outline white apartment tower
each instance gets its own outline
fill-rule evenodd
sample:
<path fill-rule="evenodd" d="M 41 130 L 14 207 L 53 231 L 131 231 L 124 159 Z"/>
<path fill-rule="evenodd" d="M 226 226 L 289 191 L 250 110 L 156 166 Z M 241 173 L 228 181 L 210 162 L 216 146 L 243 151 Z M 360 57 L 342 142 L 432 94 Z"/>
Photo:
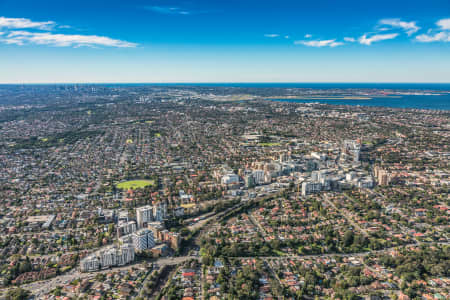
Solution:
<path fill-rule="evenodd" d="M 153 216 L 155 221 L 163 221 L 167 216 L 167 204 L 162 202 L 161 202 L 154 206 L 153 207 Z"/>
<path fill-rule="evenodd" d="M 138 231 L 134 233 L 133 232 L 132 238 L 134 249 L 137 251 L 141 251 L 152 248 L 156 245 L 155 244 L 153 234 L 153 232 L 147 229 L 142 229 Z"/>
<path fill-rule="evenodd" d="M 138 228 L 143 228 L 145 224 L 152 221 L 153 219 L 153 207 L 149 205 L 137 208 L 136 209 L 136 216 Z"/>

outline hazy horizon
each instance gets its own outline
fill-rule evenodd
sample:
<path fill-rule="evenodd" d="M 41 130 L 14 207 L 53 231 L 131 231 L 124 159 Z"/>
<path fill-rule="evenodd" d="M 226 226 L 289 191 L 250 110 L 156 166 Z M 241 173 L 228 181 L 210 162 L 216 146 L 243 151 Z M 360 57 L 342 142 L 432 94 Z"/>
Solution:
<path fill-rule="evenodd" d="M 194 82 L 183 81 L 177 82 L 176 81 L 170 82 L 149 82 L 143 81 L 141 82 L 137 81 L 123 82 L 119 81 L 115 82 L 102 82 L 42 82 L 16 83 L 0 82 L 0 85 L 91 85 L 108 85 L 112 84 L 125 85 L 133 84 L 140 85 L 210 85 L 214 84 L 221 85 L 244 84 L 248 85 L 253 84 L 257 85 L 264 84 L 270 84 L 291 85 L 300 84 L 298 85 L 307 84 L 331 84 L 340 84 L 344 85 L 348 84 L 361 85 L 367 84 L 380 85 L 399 85 L 403 84 L 408 85 L 450 85 L 450 82 L 393 82 L 368 82 L 335 82 L 331 81 L 327 82 L 313 81 L 309 82 L 305 81 L 301 82 L 267 81 L 261 81 L 257 82 L 247 81 L 236 82 L 232 81 L 226 82 L 208 82 L 204 81 Z"/>

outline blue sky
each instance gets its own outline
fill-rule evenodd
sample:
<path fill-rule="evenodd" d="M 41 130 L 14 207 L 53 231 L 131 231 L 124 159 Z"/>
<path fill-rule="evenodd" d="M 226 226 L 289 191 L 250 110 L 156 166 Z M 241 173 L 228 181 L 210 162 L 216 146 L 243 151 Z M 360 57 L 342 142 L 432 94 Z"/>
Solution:
<path fill-rule="evenodd" d="M 257 0 L 189 1 L 167 0 L 38 0 L 0 0 L 0 83 L 104 82 L 450 82 L 450 0 L 379 0 L 375 1 L 355 0 Z"/>

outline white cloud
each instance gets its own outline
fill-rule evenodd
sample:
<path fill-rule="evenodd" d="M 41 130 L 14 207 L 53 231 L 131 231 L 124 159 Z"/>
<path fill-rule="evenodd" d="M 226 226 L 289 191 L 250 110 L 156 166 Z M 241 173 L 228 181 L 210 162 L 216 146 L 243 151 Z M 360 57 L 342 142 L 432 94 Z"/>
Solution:
<path fill-rule="evenodd" d="M 62 25 L 57 25 L 57 23 L 52 21 L 41 22 L 37 22 L 24 18 L 12 18 L 0 17 L 0 29 L 5 29 L 5 31 L 0 32 L 0 43 L 8 44 L 23 45 L 29 44 L 46 45 L 61 47 L 76 47 L 87 46 L 92 47 L 101 46 L 118 47 L 122 48 L 127 47 L 136 47 L 138 44 L 102 36 L 94 35 L 63 34 L 50 32 L 59 29 L 70 29 L 70 26 Z M 35 32 L 35 30 L 41 30 L 46 32 Z"/>
<path fill-rule="evenodd" d="M 290 37 L 291 36 L 287 35 L 283 37 L 286 39 L 289 39 Z"/>
<path fill-rule="evenodd" d="M 310 38 L 313 36 L 310 34 L 305 34 L 304 38 L 305 37 L 306 38 Z"/>
<path fill-rule="evenodd" d="M 279 34 L 264 34 L 264 36 L 270 38 L 274 38 L 279 37 Z"/>
<path fill-rule="evenodd" d="M 0 17 L 0 28 L 19 29 L 30 29 L 51 30 L 56 24 L 56 23 L 52 21 L 40 22 L 35 22 L 25 18 L 12 18 Z"/>
<path fill-rule="evenodd" d="M 13 31 L 11 32 L 7 35 L 10 39 L 10 37 L 21 36 L 29 36 L 33 34 L 33 33 L 26 31 Z"/>
<path fill-rule="evenodd" d="M 436 24 L 440 27 L 441 27 L 442 30 L 450 30 L 450 18 L 446 19 L 443 19 L 439 20 Z"/>
<path fill-rule="evenodd" d="M 295 41 L 294 44 L 299 44 L 311 47 L 336 47 L 344 44 L 341 42 L 336 42 L 335 38 L 330 40 L 324 40 L 306 41 Z"/>
<path fill-rule="evenodd" d="M 357 40 L 355 38 L 351 37 L 344 37 L 344 41 L 349 42 L 354 42 Z"/>
<path fill-rule="evenodd" d="M 8 44 L 24 45 L 28 44 L 47 45 L 61 47 L 77 47 L 86 46 L 90 47 L 101 46 L 124 48 L 136 47 L 137 44 L 102 36 L 92 35 L 76 35 L 66 34 L 40 33 L 24 31 L 13 31 L 8 34 L 6 38 L 0 39 L 0 42 Z"/>
<path fill-rule="evenodd" d="M 440 28 L 436 30 L 430 29 L 428 30 L 426 34 L 423 34 L 416 36 L 416 40 L 420 42 L 426 42 L 424 43 L 433 42 L 450 42 L 450 18 L 446 19 L 442 19 L 437 21 L 436 24 Z M 438 31 L 440 32 L 435 32 Z"/>
<path fill-rule="evenodd" d="M 411 35 L 417 32 L 417 31 L 421 28 L 416 25 L 416 22 L 412 21 L 408 22 L 403 21 L 400 19 L 383 19 L 379 21 L 379 23 L 384 25 L 388 25 L 395 28 L 400 28 L 404 30 L 407 34 L 407 35 Z"/>
<path fill-rule="evenodd" d="M 423 34 L 416 36 L 416 40 L 417 40 L 420 42 L 450 42 L 450 32 L 443 31 L 435 34 Z"/>
<path fill-rule="evenodd" d="M 150 11 L 161 14 L 174 15 L 187 15 L 205 13 L 208 11 L 190 11 L 183 9 L 179 7 L 161 6 L 147 6 L 143 9 Z"/>
<path fill-rule="evenodd" d="M 365 34 L 361 37 L 359 39 L 359 43 L 362 44 L 366 45 L 370 45 L 374 42 L 376 42 L 386 40 L 394 39 L 400 34 L 396 33 L 391 33 L 393 34 L 376 34 L 369 37 L 367 37 L 367 34 Z"/>

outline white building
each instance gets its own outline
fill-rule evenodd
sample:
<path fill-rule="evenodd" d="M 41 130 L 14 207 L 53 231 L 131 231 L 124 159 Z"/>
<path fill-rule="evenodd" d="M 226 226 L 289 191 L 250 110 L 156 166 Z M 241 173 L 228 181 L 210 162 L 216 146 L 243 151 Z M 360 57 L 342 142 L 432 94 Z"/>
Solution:
<path fill-rule="evenodd" d="M 279 156 L 279 162 L 282 163 L 286 162 L 290 160 L 290 154 L 288 153 L 281 153 Z"/>
<path fill-rule="evenodd" d="M 224 175 L 221 180 L 222 184 L 237 184 L 239 183 L 239 179 L 238 175 L 231 173 Z"/>
<path fill-rule="evenodd" d="M 49 215 L 47 221 L 46 220 L 42 226 L 43 229 L 48 229 L 51 225 L 53 221 L 54 221 L 56 216 L 54 215 Z"/>
<path fill-rule="evenodd" d="M 184 202 L 186 202 L 190 201 L 190 200 L 192 197 L 192 195 L 188 194 L 185 193 L 184 190 L 180 190 L 179 193 L 180 198 L 184 204 Z"/>
<path fill-rule="evenodd" d="M 124 244 L 119 247 L 117 246 L 111 246 L 103 248 L 93 254 L 86 257 L 80 261 L 80 268 L 82 272 L 89 272 L 99 270 L 100 268 L 104 269 L 116 266 L 122 266 L 131 262 L 134 261 L 135 255 L 134 249 L 133 245 L 129 244 Z"/>
<path fill-rule="evenodd" d="M 321 160 L 322 161 L 326 160 L 327 156 L 326 154 L 319 153 L 315 152 L 311 152 L 311 157 L 315 159 Z"/>
<path fill-rule="evenodd" d="M 255 184 L 263 184 L 264 182 L 264 171 L 262 170 L 255 170 L 252 172 L 252 176 L 254 177 Z"/>
<path fill-rule="evenodd" d="M 344 151 L 348 153 L 348 154 L 352 156 L 354 162 L 359 162 L 360 156 L 361 146 L 359 142 L 355 140 L 344 140 L 343 147 L 344 147 Z"/>
<path fill-rule="evenodd" d="M 346 180 L 349 181 L 353 181 L 356 177 L 356 173 L 354 172 L 350 172 L 346 174 Z"/>
<path fill-rule="evenodd" d="M 153 232 L 147 229 L 142 229 L 138 231 L 134 233 L 133 232 L 132 238 L 134 249 L 137 251 L 142 251 L 147 249 L 152 248 L 155 246 L 154 235 L 153 237 Z"/>
<path fill-rule="evenodd" d="M 90 255 L 84 258 L 80 261 L 80 267 L 82 272 L 90 272 L 94 271 L 99 270 L 100 266 L 100 263 L 98 257 L 94 254 L 95 255 Z"/>
<path fill-rule="evenodd" d="M 130 234 L 136 231 L 137 229 L 136 223 L 135 221 L 131 221 L 125 222 L 119 221 L 117 228 L 118 237 L 119 237 Z"/>
<path fill-rule="evenodd" d="M 311 180 L 314 181 L 319 181 L 319 171 L 312 171 L 311 174 Z"/>
<path fill-rule="evenodd" d="M 129 244 L 124 244 L 126 245 L 122 245 L 116 253 L 117 261 L 116 261 L 118 266 L 121 266 L 133 261 L 134 261 L 135 255 L 135 253 L 133 245 Z"/>
<path fill-rule="evenodd" d="M 167 204 L 164 202 L 159 202 L 157 205 L 153 206 L 153 219 L 156 221 L 163 221 L 166 217 L 167 219 Z"/>
<path fill-rule="evenodd" d="M 138 228 L 142 228 L 144 227 L 146 223 L 151 222 L 153 219 L 153 207 L 149 205 L 141 207 L 137 208 L 136 209 L 136 216 Z"/>
<path fill-rule="evenodd" d="M 120 210 L 118 213 L 118 221 L 121 222 L 128 222 L 129 218 L 128 217 L 128 211 L 126 210 Z"/>
<path fill-rule="evenodd" d="M 309 182 L 303 182 L 302 185 L 302 195 L 305 196 L 309 194 L 321 192 L 321 183 L 319 182 L 307 181 Z"/>
<path fill-rule="evenodd" d="M 128 234 L 130 235 L 127 235 L 119 237 L 119 241 L 121 245 L 128 244 L 133 244 L 132 234 Z"/>
<path fill-rule="evenodd" d="M 149 232 L 147 236 L 147 247 L 150 249 L 154 247 L 156 243 L 155 242 L 153 232 L 149 230 Z"/>
<path fill-rule="evenodd" d="M 332 190 L 331 189 L 331 186 L 332 180 L 326 177 L 320 179 L 321 190 L 328 191 Z"/>
<path fill-rule="evenodd" d="M 117 261 L 116 252 L 116 248 L 112 247 L 108 247 L 110 248 L 104 248 L 106 249 L 100 251 L 100 255 L 99 256 L 101 268 L 107 268 L 113 266 L 115 266 Z"/>
<path fill-rule="evenodd" d="M 362 178 L 358 183 L 358 187 L 361 188 L 373 188 L 374 184 L 374 180 L 370 177 L 364 177 L 366 178 Z"/>

